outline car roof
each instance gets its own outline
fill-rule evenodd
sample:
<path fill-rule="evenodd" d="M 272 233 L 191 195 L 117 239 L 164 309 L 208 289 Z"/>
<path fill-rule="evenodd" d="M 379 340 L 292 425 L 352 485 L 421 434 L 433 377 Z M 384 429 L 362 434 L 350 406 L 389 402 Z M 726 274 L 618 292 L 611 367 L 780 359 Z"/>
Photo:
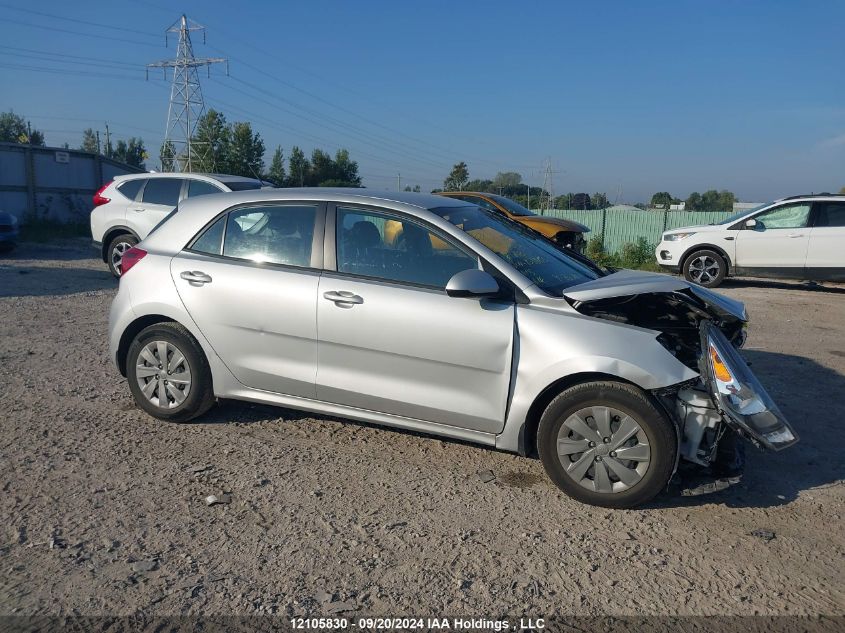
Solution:
<path fill-rule="evenodd" d="M 845 199 L 845 194 L 835 194 L 824 192 L 816 194 L 794 195 L 778 199 L 774 202 L 779 202 L 791 200 L 814 199 L 832 199 L 836 200 L 841 199 Z"/>
<path fill-rule="evenodd" d="M 411 192 L 373 190 L 365 188 L 346 188 L 302 187 L 300 188 L 273 188 L 222 193 L 215 196 L 226 207 L 238 204 L 282 200 L 299 200 L 308 201 L 313 200 L 344 203 L 393 202 L 400 203 L 424 209 L 458 206 L 475 206 L 460 200 L 447 200 L 437 195 Z"/>

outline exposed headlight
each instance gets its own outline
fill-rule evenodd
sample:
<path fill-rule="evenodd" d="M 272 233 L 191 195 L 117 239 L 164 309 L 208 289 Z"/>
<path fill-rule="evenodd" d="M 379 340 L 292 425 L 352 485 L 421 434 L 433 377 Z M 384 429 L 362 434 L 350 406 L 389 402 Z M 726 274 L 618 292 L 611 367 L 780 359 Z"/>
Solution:
<path fill-rule="evenodd" d="M 684 232 L 680 233 L 669 233 L 663 235 L 663 241 L 677 241 L 682 240 L 686 238 L 695 234 L 695 232 Z"/>
<path fill-rule="evenodd" d="M 797 436 L 779 409 L 753 374 L 746 363 L 717 327 L 706 321 L 701 327 L 703 375 L 715 404 L 729 419 L 767 448 L 780 450 L 798 441 Z"/>

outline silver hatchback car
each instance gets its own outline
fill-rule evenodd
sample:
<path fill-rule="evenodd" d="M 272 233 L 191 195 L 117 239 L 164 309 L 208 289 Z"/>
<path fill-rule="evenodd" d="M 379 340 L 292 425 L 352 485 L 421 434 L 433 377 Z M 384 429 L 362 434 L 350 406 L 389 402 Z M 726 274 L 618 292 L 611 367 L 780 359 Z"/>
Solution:
<path fill-rule="evenodd" d="M 747 318 L 742 304 L 674 277 L 629 271 L 607 273 L 580 256 L 564 253 L 518 223 L 467 202 L 429 195 L 311 188 L 227 193 L 187 200 L 123 258 L 120 288 L 110 314 L 110 353 L 141 409 L 162 420 L 183 422 L 205 413 L 218 398 L 239 399 L 334 415 L 475 442 L 524 455 L 538 455 L 553 482 L 576 500 L 609 507 L 630 507 L 649 500 L 667 486 L 681 458 L 716 471 L 734 463 L 739 437 L 775 451 L 798 441 L 796 435 L 736 350 L 743 343 Z"/>

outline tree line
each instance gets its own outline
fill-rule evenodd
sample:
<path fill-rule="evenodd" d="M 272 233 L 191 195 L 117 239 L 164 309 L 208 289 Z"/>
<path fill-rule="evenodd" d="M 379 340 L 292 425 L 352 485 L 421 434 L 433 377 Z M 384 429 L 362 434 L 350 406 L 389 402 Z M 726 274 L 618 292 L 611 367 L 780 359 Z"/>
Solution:
<path fill-rule="evenodd" d="M 463 161 L 454 165 L 450 173 L 444 181 L 442 189 L 437 189 L 433 191 L 474 191 L 501 195 L 511 199 L 527 208 L 538 210 L 551 208 L 572 209 L 599 209 L 606 208 L 611 205 L 605 193 L 576 193 L 572 192 L 552 197 L 545 189 L 523 183 L 522 175 L 516 172 L 500 172 L 492 179 L 470 179 L 467 165 Z"/>
<path fill-rule="evenodd" d="M 658 209 L 669 209 L 671 205 L 677 205 L 684 201 L 686 211 L 731 211 L 737 199 L 734 193 L 726 190 L 719 191 L 715 190 L 709 190 L 703 193 L 693 192 L 683 201 L 667 192 L 658 192 L 653 195 L 650 202 L 650 207 Z"/>
<path fill-rule="evenodd" d="M 191 170 L 196 172 L 223 173 L 266 180 L 280 187 L 307 186 L 361 187 L 357 161 L 351 160 L 348 150 L 340 149 L 333 156 L 320 149 L 314 149 L 309 159 L 299 146 L 293 146 L 286 161 L 282 147 L 275 148 L 269 167 L 265 170 L 265 144 L 259 133 L 254 131 L 250 122 L 228 122 L 224 114 L 211 108 L 198 121 L 192 143 Z M 185 157 L 176 156 L 173 145 L 163 144 L 161 151 L 162 170 L 172 171 L 178 161 L 182 169 L 185 165 Z"/>

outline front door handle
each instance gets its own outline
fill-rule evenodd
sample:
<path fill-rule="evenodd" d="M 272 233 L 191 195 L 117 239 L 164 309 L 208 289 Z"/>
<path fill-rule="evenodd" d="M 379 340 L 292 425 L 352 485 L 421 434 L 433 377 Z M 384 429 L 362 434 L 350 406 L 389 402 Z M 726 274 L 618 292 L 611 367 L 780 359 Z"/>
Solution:
<path fill-rule="evenodd" d="M 201 285 L 212 282 L 212 277 L 200 271 L 183 271 L 179 276 L 193 285 Z"/>
<path fill-rule="evenodd" d="M 132 209 L 136 212 L 144 212 L 145 210 L 145 208 L 141 207 L 137 207 Z"/>
<path fill-rule="evenodd" d="M 331 291 L 323 293 L 324 298 L 337 304 L 347 304 L 342 307 L 350 307 L 356 304 L 361 304 L 364 302 L 363 298 L 351 292 L 345 291 Z"/>
<path fill-rule="evenodd" d="M 804 237 L 804 234 L 802 233 L 792 233 L 787 235 L 788 238 L 797 238 Z"/>

